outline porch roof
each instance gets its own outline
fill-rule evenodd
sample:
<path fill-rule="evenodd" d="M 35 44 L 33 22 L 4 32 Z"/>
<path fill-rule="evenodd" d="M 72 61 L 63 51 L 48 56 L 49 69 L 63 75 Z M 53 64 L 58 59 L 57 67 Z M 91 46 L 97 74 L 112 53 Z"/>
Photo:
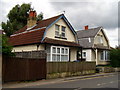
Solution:
<path fill-rule="evenodd" d="M 53 39 L 46 37 L 42 43 L 52 44 L 56 45 L 69 46 L 76 47 L 80 47 L 80 44 L 79 44 L 75 42 L 66 41 Z"/>

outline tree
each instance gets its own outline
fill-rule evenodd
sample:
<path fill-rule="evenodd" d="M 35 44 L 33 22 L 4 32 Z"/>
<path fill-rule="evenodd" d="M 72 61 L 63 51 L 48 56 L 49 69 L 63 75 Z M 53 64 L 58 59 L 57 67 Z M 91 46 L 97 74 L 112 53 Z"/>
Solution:
<path fill-rule="evenodd" d="M 9 36 L 15 32 L 16 31 L 20 29 L 26 25 L 27 24 L 27 20 L 29 13 L 28 14 L 29 10 L 33 9 L 31 8 L 31 4 L 28 3 L 28 4 L 23 3 L 21 6 L 18 4 L 14 6 L 16 7 L 14 7 L 9 11 L 8 16 L 7 14 L 8 19 L 6 23 L 4 22 L 1 23 L 2 29 L 4 29 L 5 32 L 7 36 Z M 37 16 L 37 20 L 42 20 L 43 18 L 43 14 L 41 13 Z"/>
<path fill-rule="evenodd" d="M 43 20 L 43 14 L 42 11 L 39 15 L 38 13 L 37 20 L 38 21 Z"/>
<path fill-rule="evenodd" d="M 117 49 L 113 49 L 110 51 L 110 55 L 111 65 L 114 67 L 120 67 L 120 49 L 115 48 Z"/>
<path fill-rule="evenodd" d="M 6 35 L 2 35 L 2 52 L 3 56 L 14 56 L 14 53 L 10 52 L 12 51 L 12 45 L 11 47 L 8 43 L 8 39 Z"/>

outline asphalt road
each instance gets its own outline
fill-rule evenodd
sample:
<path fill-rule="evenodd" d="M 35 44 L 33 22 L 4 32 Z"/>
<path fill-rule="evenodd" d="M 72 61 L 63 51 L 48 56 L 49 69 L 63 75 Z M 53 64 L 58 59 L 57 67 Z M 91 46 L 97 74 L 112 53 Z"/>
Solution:
<path fill-rule="evenodd" d="M 66 80 L 61 82 L 55 83 L 50 84 L 40 85 L 25 87 L 23 88 L 39 88 L 41 90 L 44 88 L 54 88 L 52 89 L 56 90 L 55 88 L 59 89 L 60 90 L 67 90 L 67 88 L 69 88 L 68 90 L 70 89 L 71 90 L 87 90 L 82 88 L 93 88 L 91 89 L 86 89 L 89 90 L 100 90 L 98 89 L 92 89 L 95 88 L 106 88 L 104 89 L 99 89 L 102 90 L 116 90 L 114 89 L 105 89 L 108 88 L 120 88 L 119 83 L 120 85 L 120 72 L 119 74 L 117 73 L 118 74 L 105 76 L 95 77 L 83 79 L 68 80 Z"/>

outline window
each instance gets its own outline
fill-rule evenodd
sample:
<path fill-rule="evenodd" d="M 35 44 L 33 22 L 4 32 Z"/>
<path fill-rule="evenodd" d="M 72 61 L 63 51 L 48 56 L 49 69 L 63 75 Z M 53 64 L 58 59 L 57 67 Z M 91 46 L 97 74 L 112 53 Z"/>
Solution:
<path fill-rule="evenodd" d="M 59 28 L 60 26 L 59 25 L 55 25 L 55 36 L 60 36 L 60 32 Z"/>
<path fill-rule="evenodd" d="M 98 37 L 98 43 L 101 43 L 99 44 L 103 43 L 103 39 L 101 35 L 99 36 Z"/>
<path fill-rule="evenodd" d="M 100 56 L 100 60 L 103 61 L 108 61 L 109 59 L 109 52 L 107 51 L 101 51 Z"/>
<path fill-rule="evenodd" d="M 65 37 L 65 28 L 67 27 L 62 26 L 61 36 L 64 37 Z"/>
<path fill-rule="evenodd" d="M 86 52 L 83 52 L 83 58 L 86 58 Z"/>
<path fill-rule="evenodd" d="M 52 46 L 51 49 L 52 50 L 51 53 L 52 51 L 51 56 L 51 61 L 69 61 L 69 48 L 67 47 L 62 47 L 56 46 Z"/>

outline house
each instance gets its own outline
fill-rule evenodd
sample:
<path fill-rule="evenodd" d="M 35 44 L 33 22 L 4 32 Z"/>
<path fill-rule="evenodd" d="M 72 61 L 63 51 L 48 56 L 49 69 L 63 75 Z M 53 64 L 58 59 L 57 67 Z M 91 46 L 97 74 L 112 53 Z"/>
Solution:
<path fill-rule="evenodd" d="M 109 64 L 109 52 L 110 48 L 109 41 L 102 27 L 93 28 L 89 29 L 88 26 L 85 26 L 85 30 L 81 30 L 77 31 L 78 40 L 80 44 L 83 48 L 82 55 L 83 53 L 82 58 L 83 58 L 87 61 L 95 61 L 96 63 L 96 65 L 104 65 Z"/>
<path fill-rule="evenodd" d="M 13 52 L 31 51 L 42 50 L 46 50 L 47 54 L 47 61 L 72 61 L 77 60 L 77 52 L 80 48 L 80 47 L 79 43 L 78 45 L 77 34 L 72 26 L 65 16 L 64 14 L 63 14 L 56 16 L 40 21 L 36 21 L 36 12 L 34 11 L 30 11 L 29 13 L 29 17 L 27 23 L 28 24 L 16 32 L 12 35 L 10 37 L 9 42 L 12 46 L 13 44 Z"/>

